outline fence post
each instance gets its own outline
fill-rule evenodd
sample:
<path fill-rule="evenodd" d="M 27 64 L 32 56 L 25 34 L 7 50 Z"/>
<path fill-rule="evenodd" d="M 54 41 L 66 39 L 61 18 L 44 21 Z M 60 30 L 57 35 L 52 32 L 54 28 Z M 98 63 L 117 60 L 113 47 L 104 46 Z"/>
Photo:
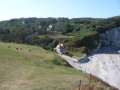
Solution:
<path fill-rule="evenodd" d="M 79 86 L 79 90 L 80 90 L 81 82 L 81 81 L 80 79 Z"/>
<path fill-rule="evenodd" d="M 91 81 L 91 72 L 90 74 L 90 83 Z"/>
<path fill-rule="evenodd" d="M 111 87 L 109 85 L 108 90 L 111 90 Z"/>

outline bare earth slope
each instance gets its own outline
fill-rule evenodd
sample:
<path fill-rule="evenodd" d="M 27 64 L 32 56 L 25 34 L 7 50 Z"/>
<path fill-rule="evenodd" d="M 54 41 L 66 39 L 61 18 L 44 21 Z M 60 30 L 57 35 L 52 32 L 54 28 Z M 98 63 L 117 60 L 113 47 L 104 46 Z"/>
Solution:
<path fill-rule="evenodd" d="M 74 68 L 85 71 L 88 73 L 91 73 L 96 76 L 99 77 L 110 84 L 111 85 L 116 87 L 120 89 L 120 51 L 119 53 L 120 48 L 106 47 L 107 48 L 102 48 L 98 51 L 93 53 L 85 58 L 85 60 L 83 61 L 78 62 L 69 57 L 62 55 L 62 57 L 70 63 Z"/>

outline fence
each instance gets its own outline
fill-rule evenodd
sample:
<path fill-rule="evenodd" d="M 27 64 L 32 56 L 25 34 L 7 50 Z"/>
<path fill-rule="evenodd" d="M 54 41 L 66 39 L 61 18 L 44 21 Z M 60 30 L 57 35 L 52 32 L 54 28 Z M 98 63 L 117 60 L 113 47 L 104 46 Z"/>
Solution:
<path fill-rule="evenodd" d="M 95 81 L 98 81 L 103 84 L 105 87 L 107 87 L 107 90 L 120 90 L 110 85 L 109 84 L 101 79 L 93 75 L 91 73 L 89 74 L 89 85 L 86 85 L 84 84 L 82 85 L 82 82 L 84 82 L 84 80 L 82 81 L 82 80 L 79 80 L 78 90 L 96 90 L 95 88 L 97 88 L 97 90 L 104 90 L 104 88 L 101 87 L 97 87 L 96 83 L 95 83 Z M 90 86 L 89 86 L 90 85 Z"/>

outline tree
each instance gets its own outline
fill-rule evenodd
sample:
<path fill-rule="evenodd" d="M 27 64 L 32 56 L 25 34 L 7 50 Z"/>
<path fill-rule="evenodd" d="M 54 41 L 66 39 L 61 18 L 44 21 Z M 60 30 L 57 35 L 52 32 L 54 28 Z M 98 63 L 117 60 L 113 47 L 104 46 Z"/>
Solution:
<path fill-rule="evenodd" d="M 63 34 L 67 33 L 72 31 L 72 29 L 71 29 L 69 24 L 60 22 L 54 25 L 54 30 L 62 33 Z"/>
<path fill-rule="evenodd" d="M 4 34 L 5 33 L 3 29 L 1 27 L 0 29 L 0 34 Z"/>
<path fill-rule="evenodd" d="M 30 35 L 32 35 L 32 30 L 30 30 L 27 28 L 23 26 L 24 27 L 20 27 L 18 30 L 17 29 L 15 33 L 17 39 L 18 37 L 18 39 L 23 41 L 24 44 L 25 42 L 25 38 Z"/>

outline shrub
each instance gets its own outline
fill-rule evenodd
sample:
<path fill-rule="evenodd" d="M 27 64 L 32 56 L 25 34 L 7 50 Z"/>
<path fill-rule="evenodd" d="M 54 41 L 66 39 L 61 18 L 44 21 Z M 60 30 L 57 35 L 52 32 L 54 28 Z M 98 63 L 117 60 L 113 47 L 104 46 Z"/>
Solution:
<path fill-rule="evenodd" d="M 49 63 L 62 66 L 67 66 L 67 64 L 61 57 L 56 55 L 53 60 L 49 60 L 45 61 L 46 63 L 51 64 Z"/>
<path fill-rule="evenodd" d="M 69 56 L 72 57 L 74 55 L 69 52 L 70 51 L 65 51 L 64 54 Z"/>

